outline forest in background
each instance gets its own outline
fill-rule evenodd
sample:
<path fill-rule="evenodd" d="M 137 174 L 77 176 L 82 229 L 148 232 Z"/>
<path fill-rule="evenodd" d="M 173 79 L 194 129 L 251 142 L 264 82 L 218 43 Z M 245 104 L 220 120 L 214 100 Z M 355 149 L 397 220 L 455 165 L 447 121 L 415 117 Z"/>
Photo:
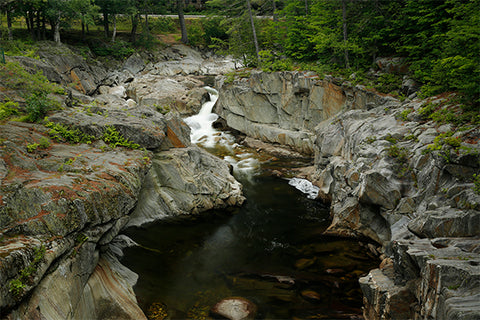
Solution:
<path fill-rule="evenodd" d="M 159 39 L 155 34 L 178 34 L 178 40 L 193 46 L 214 50 L 222 54 L 231 54 L 243 61 L 245 66 L 262 68 L 267 71 L 302 69 L 315 71 L 321 74 L 331 73 L 348 77 L 353 74 L 356 83 L 372 81 L 371 71 L 378 57 L 402 57 L 408 70 L 396 73 L 377 75 L 375 81 L 382 83 L 382 92 L 395 91 L 405 73 L 419 84 L 423 97 L 451 91 L 462 93 L 464 108 L 478 111 L 480 101 L 480 0 L 397 0 L 393 1 L 371 0 L 217 0 L 203 1 L 201 6 L 194 7 L 192 1 L 174 0 L 0 0 L 2 46 L 7 51 L 18 45 L 18 40 L 29 42 L 46 39 L 69 42 L 74 30 L 78 33 L 77 42 L 85 42 L 95 54 L 125 56 L 137 50 L 154 45 Z M 190 19 L 182 14 L 188 11 L 203 14 L 204 18 Z M 151 14 L 178 14 L 179 18 L 151 18 Z"/>

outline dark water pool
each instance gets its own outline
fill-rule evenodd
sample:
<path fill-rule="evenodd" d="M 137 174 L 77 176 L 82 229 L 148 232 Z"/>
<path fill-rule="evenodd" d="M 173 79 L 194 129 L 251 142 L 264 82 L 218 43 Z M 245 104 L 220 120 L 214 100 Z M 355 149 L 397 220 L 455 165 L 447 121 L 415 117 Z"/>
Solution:
<path fill-rule="evenodd" d="M 244 191 L 248 200 L 243 207 L 235 210 L 209 212 L 194 218 L 172 219 L 149 225 L 143 228 L 130 228 L 126 233 L 143 247 L 127 249 L 122 262 L 140 276 L 138 283 L 134 288 L 141 307 L 145 312 L 162 319 L 166 313 L 169 319 L 206 319 L 212 306 L 223 298 L 239 296 L 254 302 L 258 306 L 257 319 L 356 319 L 361 313 L 362 297 L 357 278 L 378 264 L 357 241 L 321 236 L 329 223 L 329 214 L 327 208 L 315 201 L 308 199 L 282 179 L 270 177 L 256 177 L 244 183 Z"/>

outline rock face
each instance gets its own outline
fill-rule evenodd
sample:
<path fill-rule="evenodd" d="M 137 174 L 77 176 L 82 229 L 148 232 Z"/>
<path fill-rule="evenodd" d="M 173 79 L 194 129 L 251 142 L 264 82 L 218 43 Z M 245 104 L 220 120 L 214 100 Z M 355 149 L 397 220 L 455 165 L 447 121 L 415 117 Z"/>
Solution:
<path fill-rule="evenodd" d="M 351 87 L 344 87 L 334 84 L 330 79 L 320 80 L 316 75 L 305 72 L 277 72 L 273 73 L 253 72 L 249 77 L 226 81 L 227 77 L 220 77 L 216 79 L 216 87 L 219 92 L 219 98 L 214 111 L 225 119 L 228 126 L 249 136 L 266 142 L 280 144 L 306 154 L 313 154 L 315 137 L 314 129 L 320 122 L 333 116 L 343 110 L 368 108 L 374 105 L 388 105 L 391 100 L 387 97 L 381 97 L 366 90 L 361 86 Z"/>
<path fill-rule="evenodd" d="M 135 150 L 105 151 L 89 145 L 70 145 L 50 142 L 48 149 L 39 149 L 27 153 L 27 144 L 47 139 L 46 130 L 42 125 L 12 124 L 0 125 L 1 135 L 5 140 L 0 151 L 3 168 L 0 211 L 1 251 L 0 277 L 1 281 L 0 307 L 3 313 L 12 308 L 33 290 L 31 303 L 21 305 L 13 317 L 32 318 L 52 315 L 52 318 L 71 318 L 74 309 L 79 300 L 79 295 L 96 265 L 99 255 L 97 244 L 114 234 L 127 222 L 128 213 L 133 209 L 150 163 L 144 159 L 144 152 Z"/>
<path fill-rule="evenodd" d="M 75 87 L 65 101 L 64 110 L 50 116 L 49 121 L 69 129 L 79 129 L 73 135 L 86 134 L 92 136 L 88 144 L 70 144 L 57 141 L 48 135 L 51 130 L 40 124 L 8 123 L 0 125 L 0 269 L 0 317 L 10 319 L 147 319 L 138 306 L 133 289 L 137 276 L 118 262 L 122 246 L 132 244 L 130 240 L 117 236 L 128 223 L 134 210 L 137 223 L 158 219 L 165 215 L 198 213 L 211 208 L 242 204 L 241 185 L 233 177 L 226 163 L 190 145 L 190 129 L 177 114 L 162 110 L 147 102 L 150 97 L 143 87 L 167 80 L 164 76 L 143 74 L 145 82 L 133 80 L 133 73 L 152 71 L 152 65 L 143 63 L 142 58 L 136 55 L 127 60 L 122 70 L 108 73 L 101 67 L 87 63 L 63 45 L 40 52 L 45 61 L 25 58 L 16 58 L 34 72 L 40 68 L 50 80 L 63 84 L 75 83 Z M 170 82 L 181 84 L 172 88 L 165 94 L 186 102 L 181 109 L 187 113 L 208 97 L 201 81 L 184 76 Z M 132 150 L 105 144 L 113 141 L 105 138 L 111 128 L 111 134 L 140 146 L 144 150 Z M 148 211 L 148 217 L 141 216 L 151 203 L 151 209 L 162 210 L 156 215 Z M 135 209 L 140 198 L 140 209 Z"/>
<path fill-rule="evenodd" d="M 16 60 L 26 67 L 34 72 L 41 70 L 46 77 L 51 81 L 67 86 L 73 86 L 78 92 L 89 95 L 94 93 L 100 85 L 104 82 L 108 75 L 107 70 L 99 63 L 91 60 L 88 64 L 84 58 L 74 53 L 68 46 L 62 45 L 57 45 L 52 42 L 45 41 L 39 44 L 40 48 L 38 54 L 41 60 L 25 57 L 15 57 Z"/>
<path fill-rule="evenodd" d="M 432 151 L 435 137 L 448 134 L 449 126 L 436 126 L 432 123 L 403 120 L 401 115 L 408 109 L 410 119 L 419 118 L 415 114 L 422 103 L 418 101 L 405 101 L 386 109 L 382 106 L 369 110 L 354 110 L 346 112 L 316 126 L 315 172 L 311 178 L 320 189 L 321 198 L 331 201 L 332 223 L 327 232 L 352 236 L 366 236 L 383 246 L 384 257 L 389 255 L 393 262 L 391 268 L 372 270 L 368 277 L 360 279 L 365 297 L 365 318 L 370 319 L 454 319 L 463 317 L 478 318 L 480 314 L 479 308 L 470 308 L 472 297 L 480 294 L 478 287 L 466 285 L 453 291 L 451 286 L 462 285 L 462 277 L 475 281 L 479 271 L 478 263 L 479 255 L 475 246 L 460 245 L 456 247 L 453 243 L 480 243 L 480 196 L 473 191 L 472 175 L 480 170 L 480 149 L 477 142 L 480 135 L 478 126 L 457 134 L 459 145 L 455 147 L 445 144 L 436 151 Z M 418 247 L 424 250 L 420 255 Z"/>
<path fill-rule="evenodd" d="M 152 168 L 147 176 L 141 192 L 138 204 L 131 216 L 130 225 L 137 225 L 175 215 L 196 214 L 214 208 L 221 208 L 243 204 L 244 199 L 241 186 L 230 174 L 231 169 L 229 165 L 196 146 L 188 148 L 178 149 L 157 153 L 153 159 Z"/>
<path fill-rule="evenodd" d="M 226 84 L 225 77 L 217 78 L 220 96 L 216 109 L 229 126 L 251 136 L 269 142 L 287 145 L 301 152 L 315 154 L 315 164 L 308 177 L 319 189 L 319 198 L 331 204 L 332 222 L 326 233 L 369 238 L 381 246 L 382 268 L 374 270 L 361 281 L 365 299 L 365 318 L 370 319 L 437 319 L 480 318 L 480 309 L 470 306 L 480 293 L 478 282 L 478 246 L 480 242 L 480 195 L 474 191 L 473 176 L 480 171 L 480 128 L 473 126 L 453 134 L 451 125 L 441 125 L 424 119 L 421 111 L 426 101 L 406 99 L 403 103 L 393 98 L 379 96 L 358 86 L 353 88 L 347 84 L 341 84 L 334 79 L 319 80 L 306 73 L 253 73 L 250 78 L 238 79 Z M 429 103 L 439 106 L 443 99 L 432 99 Z M 301 134 L 307 139 L 297 139 Z"/>

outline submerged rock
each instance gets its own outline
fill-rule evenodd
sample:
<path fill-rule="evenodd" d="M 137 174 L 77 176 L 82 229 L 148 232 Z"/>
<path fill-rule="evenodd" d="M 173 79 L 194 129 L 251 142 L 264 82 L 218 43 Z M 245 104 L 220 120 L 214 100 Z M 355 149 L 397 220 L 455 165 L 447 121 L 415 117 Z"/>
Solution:
<path fill-rule="evenodd" d="M 219 302 L 211 309 L 211 313 L 216 314 L 231 320 L 243 320 L 254 319 L 256 313 L 257 307 L 253 303 L 248 300 L 244 298 L 238 297 L 233 297 L 224 299 Z"/>

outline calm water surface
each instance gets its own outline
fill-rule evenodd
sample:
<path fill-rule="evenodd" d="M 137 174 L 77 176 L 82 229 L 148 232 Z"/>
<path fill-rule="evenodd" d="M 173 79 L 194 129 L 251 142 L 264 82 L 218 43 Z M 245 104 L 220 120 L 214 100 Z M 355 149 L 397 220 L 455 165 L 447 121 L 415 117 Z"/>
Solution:
<path fill-rule="evenodd" d="M 193 218 L 180 218 L 167 220 L 140 228 L 130 228 L 126 233 L 143 247 L 126 249 L 123 263 L 141 276 L 135 289 L 141 307 L 147 313 L 154 307 L 163 306 L 171 319 L 201 319 L 208 316 L 209 309 L 217 302 L 226 297 L 239 296 L 249 299 L 258 306 L 257 319 L 350 319 L 361 314 L 362 295 L 357 282 L 358 276 L 375 267 L 379 263 L 367 255 L 366 251 L 355 241 L 321 236 L 329 223 L 329 212 L 323 205 L 306 197 L 282 179 L 265 176 L 257 176 L 243 182 L 247 201 L 243 207 L 235 210 L 212 211 Z"/>

